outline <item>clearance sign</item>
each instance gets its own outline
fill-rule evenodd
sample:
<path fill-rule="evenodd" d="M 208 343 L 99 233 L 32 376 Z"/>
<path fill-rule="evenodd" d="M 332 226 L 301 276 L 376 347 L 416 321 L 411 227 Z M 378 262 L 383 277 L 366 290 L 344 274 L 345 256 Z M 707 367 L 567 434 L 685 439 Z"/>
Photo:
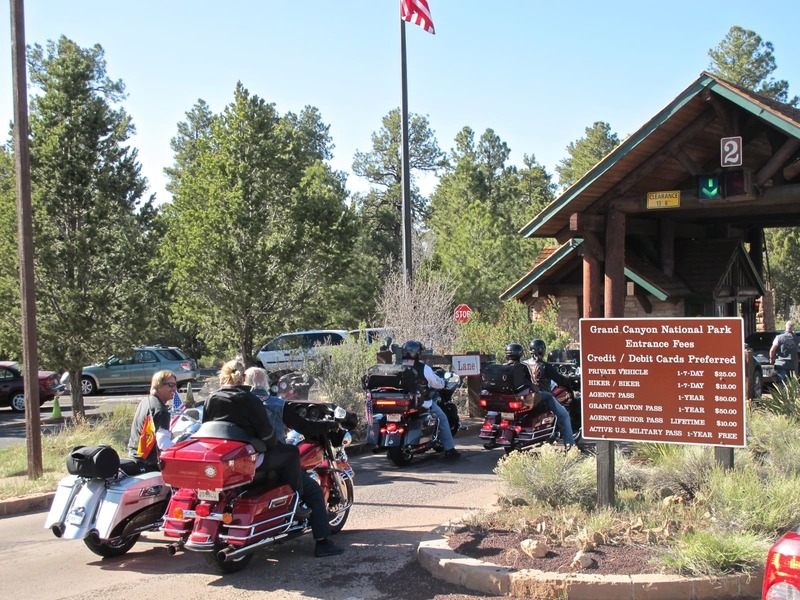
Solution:
<path fill-rule="evenodd" d="M 687 318 L 683 319 L 580 319 L 580 332 L 582 411 L 582 429 L 585 439 L 659 442 L 745 447 L 745 379 L 743 325 L 742 318 Z"/>

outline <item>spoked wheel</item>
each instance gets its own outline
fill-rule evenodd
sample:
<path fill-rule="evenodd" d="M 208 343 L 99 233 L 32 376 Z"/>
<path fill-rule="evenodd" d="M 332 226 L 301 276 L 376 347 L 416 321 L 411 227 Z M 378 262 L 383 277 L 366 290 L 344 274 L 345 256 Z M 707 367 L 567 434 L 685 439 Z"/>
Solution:
<path fill-rule="evenodd" d="M 342 491 L 344 498 L 334 498 L 335 492 L 330 495 L 328 506 L 328 511 L 333 512 L 347 505 L 352 505 L 354 490 L 353 483 L 350 478 L 342 479 L 337 472 L 333 475 L 338 478 Z M 349 516 L 350 507 L 344 511 L 335 515 L 329 521 L 332 533 L 335 534 L 342 530 Z"/>
<path fill-rule="evenodd" d="M 224 561 L 218 556 L 219 547 L 213 551 L 205 554 L 207 564 L 218 573 L 225 574 L 234 573 L 240 571 L 246 567 L 253 558 L 253 553 L 247 554 L 237 559 L 229 561 Z"/>
<path fill-rule="evenodd" d="M 413 450 L 410 446 L 403 446 L 401 447 L 396 447 L 388 449 L 388 457 L 396 466 L 403 467 L 411 463 L 414 455 Z"/>
<path fill-rule="evenodd" d="M 94 553 L 102 557 L 107 558 L 121 556 L 128 552 L 133 547 L 141 535 L 137 534 L 108 541 L 104 541 L 92 536 L 87 537 L 83 540 L 86 546 Z"/>

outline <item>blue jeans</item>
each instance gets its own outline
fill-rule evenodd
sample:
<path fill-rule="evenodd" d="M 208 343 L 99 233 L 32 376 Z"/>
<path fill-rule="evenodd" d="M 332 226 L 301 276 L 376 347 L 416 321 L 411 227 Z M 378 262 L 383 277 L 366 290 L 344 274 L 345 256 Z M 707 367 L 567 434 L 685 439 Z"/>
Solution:
<path fill-rule="evenodd" d="M 789 375 L 792 371 L 791 363 L 790 365 L 783 366 L 775 365 L 775 374 L 777 378 L 779 383 L 786 384 Z"/>
<path fill-rule="evenodd" d="M 438 404 L 434 398 L 429 412 L 437 416 L 439 421 L 437 431 L 437 437 L 442 443 L 442 444 L 445 451 L 455 448 L 455 443 L 450 428 L 449 422 L 444 412 Z"/>
<path fill-rule="evenodd" d="M 548 410 L 554 412 L 557 418 L 557 429 L 561 435 L 564 446 L 567 447 L 574 445 L 574 437 L 569 413 L 565 407 L 556 400 L 552 393 L 544 391 L 539 392 L 542 399 L 546 404 Z"/>

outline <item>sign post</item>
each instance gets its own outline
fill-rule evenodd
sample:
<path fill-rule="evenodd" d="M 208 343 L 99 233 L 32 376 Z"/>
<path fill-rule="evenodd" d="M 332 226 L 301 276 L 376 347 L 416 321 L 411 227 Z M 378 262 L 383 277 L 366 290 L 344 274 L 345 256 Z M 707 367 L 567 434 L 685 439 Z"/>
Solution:
<path fill-rule="evenodd" d="M 472 309 L 468 305 L 464 304 L 460 304 L 455 308 L 454 315 L 455 320 L 460 324 L 465 324 L 470 320 Z"/>

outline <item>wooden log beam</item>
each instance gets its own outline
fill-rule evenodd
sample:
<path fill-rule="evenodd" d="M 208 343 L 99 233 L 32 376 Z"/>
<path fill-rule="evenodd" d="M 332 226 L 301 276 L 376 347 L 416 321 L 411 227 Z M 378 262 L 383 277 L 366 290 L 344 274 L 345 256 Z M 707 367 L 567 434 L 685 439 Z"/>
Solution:
<path fill-rule="evenodd" d="M 654 171 L 667 160 L 673 156 L 673 152 L 677 152 L 683 144 L 690 140 L 700 133 L 711 123 L 715 120 L 716 116 L 713 110 L 707 110 L 699 116 L 691 123 L 674 136 L 664 147 L 661 151 L 653 155 L 632 171 L 595 203 L 595 207 L 603 207 L 617 197 L 625 195 L 631 188 L 645 177 Z"/>
<path fill-rule="evenodd" d="M 756 174 L 754 180 L 754 185 L 760 188 L 778 172 L 789 159 L 800 147 L 800 139 L 791 136 L 782 146 L 779 150 L 775 152 L 772 156 L 759 170 Z"/>

